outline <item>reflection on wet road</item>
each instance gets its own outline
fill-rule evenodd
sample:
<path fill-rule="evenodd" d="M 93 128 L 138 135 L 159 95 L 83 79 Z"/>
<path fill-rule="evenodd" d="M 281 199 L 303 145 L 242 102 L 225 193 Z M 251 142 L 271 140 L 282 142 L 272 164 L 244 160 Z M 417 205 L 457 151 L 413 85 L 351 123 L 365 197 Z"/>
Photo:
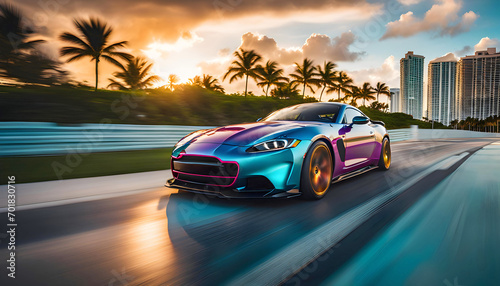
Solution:
<path fill-rule="evenodd" d="M 1 285 L 212 285 L 224 284 L 261 264 L 274 254 L 345 212 L 382 193 L 446 157 L 466 151 L 474 151 L 492 142 L 486 139 L 423 141 L 393 144 L 393 166 L 389 172 L 372 171 L 352 179 L 334 184 L 328 195 L 321 201 L 305 201 L 298 199 L 240 200 L 225 200 L 160 188 L 144 193 L 96 201 L 22 211 L 18 212 L 17 279 L 4 284 L 5 274 L 0 277 Z M 346 261 L 364 246 L 355 244 L 342 258 Z M 327 280 L 331 273 L 322 273 L 323 279 L 303 281 L 317 284 Z M 404 200 L 408 206 L 418 200 L 420 196 L 409 196 Z M 378 232 L 380 228 L 365 227 L 363 235 Z M 5 241 L 1 241 L 0 257 L 7 257 Z M 287 273 L 279 273 L 286 281 L 296 268 Z M 351 245 L 347 240 L 342 245 Z"/>

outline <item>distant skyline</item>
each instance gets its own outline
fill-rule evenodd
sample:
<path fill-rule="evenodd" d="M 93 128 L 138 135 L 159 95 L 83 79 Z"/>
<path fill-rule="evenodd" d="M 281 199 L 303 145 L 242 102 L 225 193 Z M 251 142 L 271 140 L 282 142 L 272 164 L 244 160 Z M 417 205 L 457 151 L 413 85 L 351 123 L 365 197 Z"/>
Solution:
<path fill-rule="evenodd" d="M 475 50 L 481 50 L 491 46 L 500 49 L 499 33 L 500 21 L 497 17 L 500 3 L 492 0 L 467 1 L 453 0 L 410 0 L 388 1 L 361 0 L 347 1 L 334 0 L 306 1 L 293 0 L 255 1 L 238 0 L 192 1 L 131 0 L 99 1 L 52 0 L 47 1 L 21 0 L 8 2 L 19 7 L 47 42 L 43 47 L 46 52 L 56 57 L 62 44 L 56 37 L 63 31 L 74 31 L 72 19 L 97 16 L 111 24 L 115 30 L 113 40 L 128 40 L 131 54 L 148 56 L 155 64 L 153 71 L 166 80 L 169 74 L 177 74 L 183 83 L 193 76 L 205 73 L 221 78 L 232 58 L 232 53 L 240 47 L 254 49 L 265 57 L 278 61 L 288 74 L 293 68 L 292 63 L 306 57 L 315 60 L 315 64 L 322 64 L 324 60 L 331 60 L 338 64 L 338 70 L 346 70 L 358 85 L 367 80 L 373 84 L 379 81 L 385 82 L 391 87 L 399 87 L 399 60 L 409 50 L 426 57 L 426 62 L 452 52 L 457 57 L 473 54 Z M 85 60 L 65 65 L 76 80 L 94 82 L 93 65 Z M 111 74 L 117 68 L 103 63 L 99 87 L 105 87 Z M 228 92 L 243 91 L 244 81 L 237 81 L 231 84 L 224 80 L 222 84 Z M 251 81 L 248 88 L 259 94 L 260 89 Z M 335 95 L 331 94 L 324 97 L 326 101 Z"/>

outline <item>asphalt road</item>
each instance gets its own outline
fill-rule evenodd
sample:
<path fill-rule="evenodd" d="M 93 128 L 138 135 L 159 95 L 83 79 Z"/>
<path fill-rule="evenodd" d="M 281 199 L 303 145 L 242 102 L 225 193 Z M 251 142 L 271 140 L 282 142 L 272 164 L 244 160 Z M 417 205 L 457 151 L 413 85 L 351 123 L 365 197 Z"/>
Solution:
<path fill-rule="evenodd" d="M 246 273 L 255 273 L 265 281 L 278 282 L 287 285 L 315 285 L 337 281 L 335 275 L 390 225 L 400 218 L 426 194 L 445 180 L 477 150 L 495 141 L 494 139 L 448 139 L 435 141 L 399 142 L 392 145 L 392 168 L 386 172 L 375 170 L 335 184 L 324 199 L 319 201 L 304 201 L 300 199 L 226 200 L 170 190 L 163 187 L 138 194 L 94 201 L 20 211 L 16 213 L 17 226 L 16 241 L 16 279 L 7 278 L 6 259 L 8 258 L 5 219 L 0 227 L 0 252 L 1 270 L 0 285 L 213 285 L 232 284 L 252 278 Z M 394 189 L 403 191 L 378 205 L 365 218 L 353 216 L 344 230 L 354 227 L 344 235 L 328 240 L 321 237 L 311 240 L 321 227 L 334 220 L 345 223 L 344 215 Z M 285 268 L 262 269 L 265 264 L 277 259 L 289 260 L 299 261 L 308 263 L 291 263 Z M 309 248 L 317 250 L 319 246 L 321 255 L 304 259 L 298 255 Z M 432 171 L 424 172 L 454 154 L 456 159 Z M 335 228 L 328 235 L 335 234 Z"/>

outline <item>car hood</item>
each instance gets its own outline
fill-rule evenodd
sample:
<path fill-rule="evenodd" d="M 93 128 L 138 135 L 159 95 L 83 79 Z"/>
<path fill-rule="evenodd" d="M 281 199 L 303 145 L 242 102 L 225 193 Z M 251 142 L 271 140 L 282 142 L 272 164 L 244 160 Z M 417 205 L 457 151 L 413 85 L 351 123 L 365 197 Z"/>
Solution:
<path fill-rule="evenodd" d="M 241 146 L 246 146 L 267 140 L 275 138 L 292 130 L 310 125 L 316 125 L 321 123 L 309 122 L 279 121 L 273 122 L 259 122 L 233 125 L 207 130 L 205 132 L 198 134 L 190 143 L 214 143 Z"/>

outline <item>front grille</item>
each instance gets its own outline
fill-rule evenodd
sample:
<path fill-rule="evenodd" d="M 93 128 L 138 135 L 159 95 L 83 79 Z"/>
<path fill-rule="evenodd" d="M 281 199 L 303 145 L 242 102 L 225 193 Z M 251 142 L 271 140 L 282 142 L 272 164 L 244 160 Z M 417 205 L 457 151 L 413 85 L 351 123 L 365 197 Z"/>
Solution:
<path fill-rule="evenodd" d="M 234 177 L 207 177 L 195 175 L 180 173 L 179 172 L 177 179 L 184 181 L 200 183 L 205 184 L 216 185 L 225 186 L 230 185 L 234 182 Z"/>
<path fill-rule="evenodd" d="M 239 168 L 237 163 L 229 162 L 221 162 L 217 157 L 185 155 L 177 159 L 172 158 L 172 170 L 175 177 L 180 180 L 195 183 L 222 186 L 227 186 L 233 183 L 237 176 Z"/>

